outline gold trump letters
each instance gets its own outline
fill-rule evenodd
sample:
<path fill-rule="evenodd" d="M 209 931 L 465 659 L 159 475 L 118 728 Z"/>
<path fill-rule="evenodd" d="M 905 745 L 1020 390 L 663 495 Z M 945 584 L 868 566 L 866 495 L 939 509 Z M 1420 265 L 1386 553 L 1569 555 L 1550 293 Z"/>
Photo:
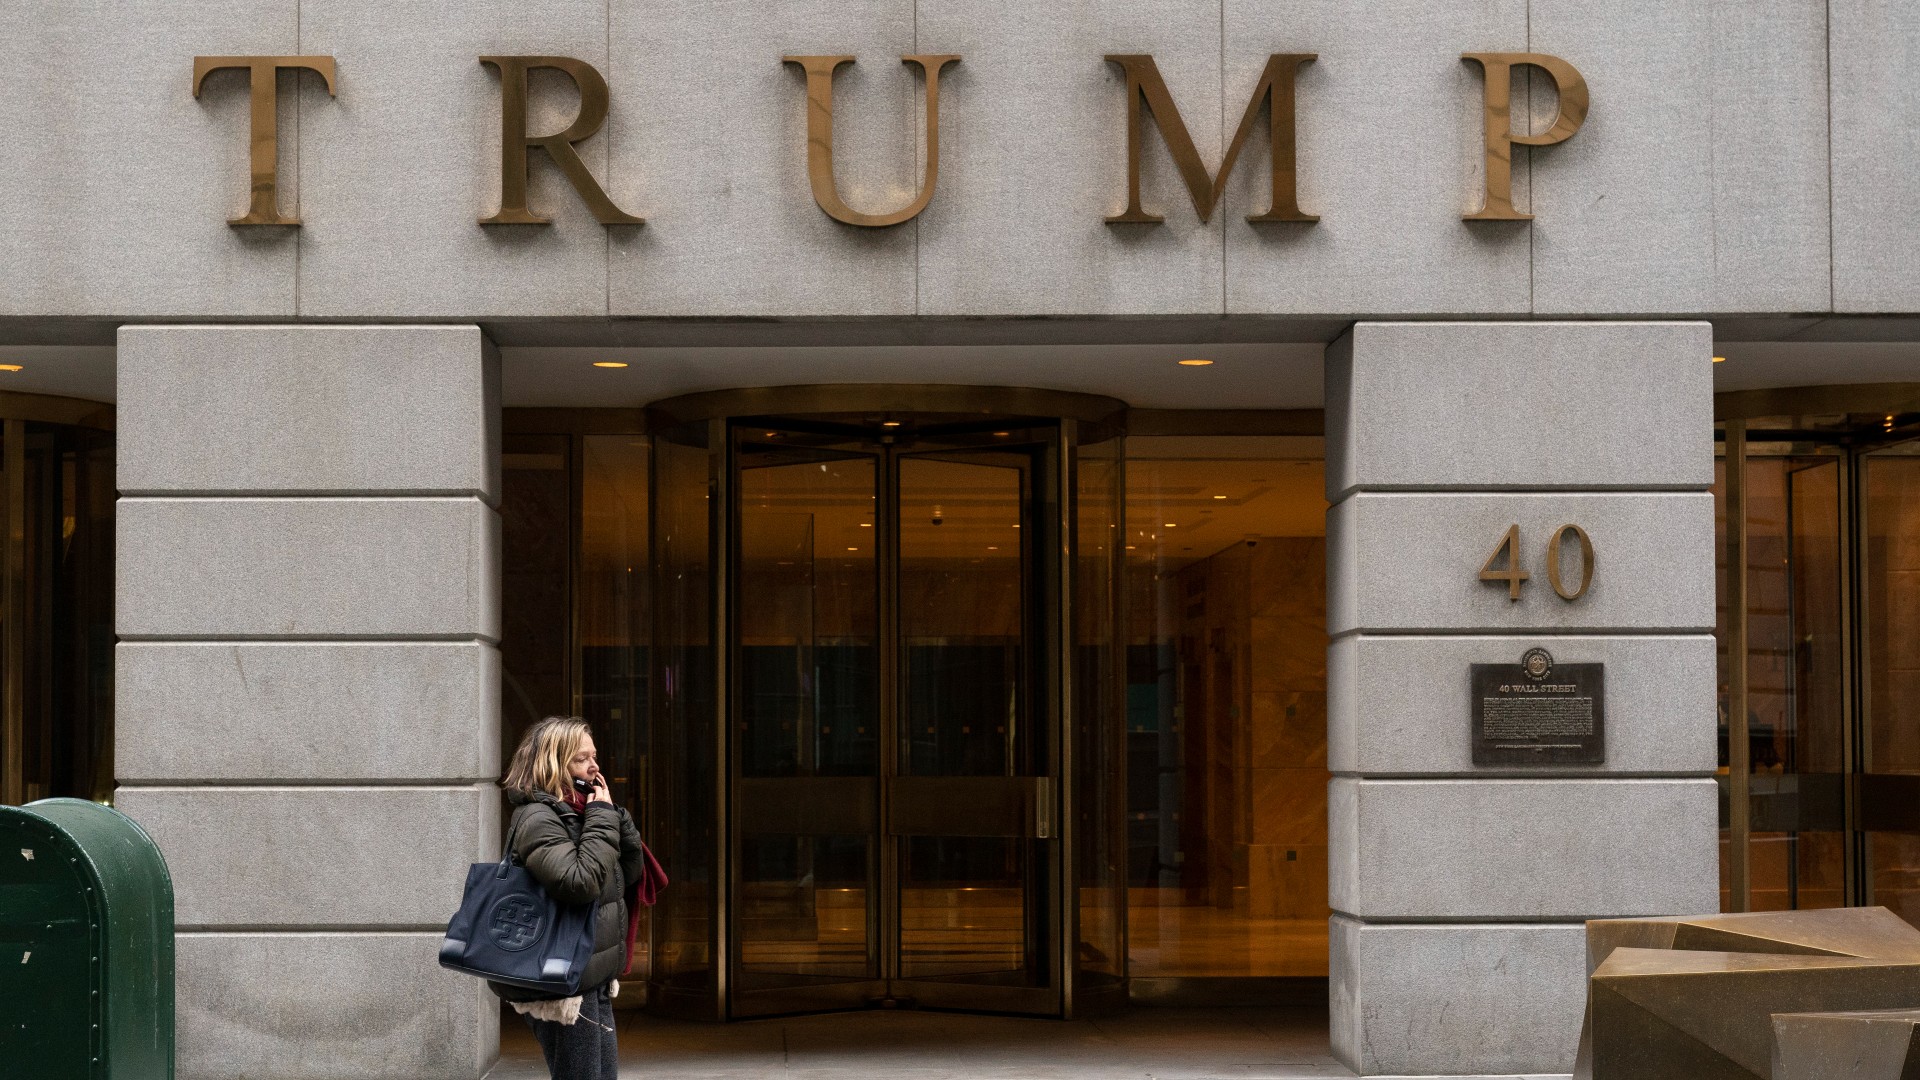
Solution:
<path fill-rule="evenodd" d="M 1512 204 L 1511 145 L 1545 146 L 1565 141 L 1580 129 L 1589 107 L 1589 93 L 1584 79 L 1574 67 L 1558 57 L 1537 53 L 1466 53 L 1461 59 L 1480 64 L 1485 74 L 1484 109 L 1486 196 L 1482 210 L 1465 215 L 1466 220 L 1531 220 L 1532 214 L 1518 211 Z M 1546 71 L 1554 80 L 1558 94 L 1558 112 L 1552 125 L 1541 135 L 1512 135 L 1510 108 L 1513 68 L 1530 65 Z"/>
<path fill-rule="evenodd" d="M 1316 58 L 1317 53 L 1271 54 L 1260 77 L 1239 126 L 1222 159 L 1217 176 L 1210 177 L 1151 54 L 1109 54 L 1104 59 L 1121 67 L 1126 74 L 1128 203 L 1125 212 L 1105 219 L 1109 223 L 1161 223 L 1165 218 L 1143 211 L 1140 192 L 1140 167 L 1143 120 L 1142 107 L 1150 110 L 1187 188 L 1200 222 L 1206 223 L 1220 199 L 1230 173 L 1264 102 L 1269 114 L 1271 189 L 1269 209 L 1247 217 L 1252 222 L 1292 221 L 1314 222 L 1318 216 L 1303 213 L 1297 204 L 1296 179 L 1295 80 L 1299 66 Z"/>
<path fill-rule="evenodd" d="M 480 56 L 479 63 L 495 67 L 500 72 L 502 109 L 501 144 L 501 207 L 495 215 L 480 219 L 481 224 L 550 224 L 550 220 L 531 211 L 528 205 L 528 149 L 536 147 L 544 150 L 602 225 L 641 225 L 645 220 L 619 210 L 585 166 L 574 145 L 598 132 L 607 118 L 610 102 L 607 82 L 595 68 L 579 59 L 557 56 L 499 56 Z M 528 73 L 535 68 L 556 69 L 570 77 L 580 92 L 580 108 L 574 120 L 563 131 L 547 136 L 528 136 Z"/>
<path fill-rule="evenodd" d="M 330 96 L 335 94 L 335 62 L 332 56 L 195 56 L 191 93 L 198 98 L 207 75 L 214 71 L 235 68 L 248 70 L 250 81 L 250 151 L 251 197 L 247 214 L 229 221 L 230 225 L 300 225 L 298 216 L 281 217 L 277 203 L 277 71 L 284 69 L 311 70 L 321 75 Z"/>
<path fill-rule="evenodd" d="M 1164 223 L 1164 217 L 1144 210 L 1141 192 L 1141 161 L 1147 114 L 1151 114 L 1202 224 L 1209 220 L 1263 108 L 1267 111 L 1270 182 L 1269 208 L 1248 216 L 1250 222 L 1316 222 L 1319 218 L 1300 209 L 1297 190 L 1296 83 L 1301 66 L 1318 59 L 1315 52 L 1270 54 L 1216 172 L 1209 173 L 1151 54 L 1107 54 L 1105 60 L 1120 67 L 1125 76 L 1127 205 L 1107 223 Z M 499 71 L 501 90 L 500 207 L 482 225 L 551 223 L 528 206 L 529 150 L 543 149 L 601 225 L 642 225 L 645 221 L 616 207 L 584 162 L 575 146 L 598 132 L 609 117 L 610 97 L 607 81 L 592 65 L 571 57 L 539 55 L 487 55 L 478 61 Z M 1543 53 L 1489 52 L 1461 54 L 1484 70 L 1483 130 L 1486 191 L 1482 209 L 1463 215 L 1468 220 L 1531 220 L 1512 201 L 1512 145 L 1545 146 L 1565 141 L 1581 128 L 1589 108 L 1589 92 L 1582 74 L 1564 59 Z M 940 158 L 939 91 L 942 71 L 962 58 L 951 54 L 902 55 L 902 63 L 919 67 L 924 82 L 926 165 L 913 200 L 893 211 L 870 213 L 852 208 L 841 196 L 836 179 L 833 137 L 833 86 L 837 69 L 855 61 L 852 55 L 788 55 L 782 60 L 805 70 L 807 173 L 815 203 L 833 219 L 852 226 L 886 227 L 912 220 L 928 206 L 937 188 Z M 229 224 L 299 226 L 298 215 L 281 215 L 277 202 L 276 73 L 289 68 L 319 73 L 330 96 L 336 93 L 333 56 L 195 56 L 191 91 L 197 99 L 209 73 L 234 67 L 249 72 L 251 109 L 250 132 L 251 197 L 248 212 Z M 581 97 L 578 113 L 562 131 L 547 135 L 528 134 L 529 73 L 536 69 L 557 69 L 573 81 Z M 1541 135 L 1512 133 L 1511 99 L 1514 68 L 1531 66 L 1547 72 L 1557 88 L 1558 107 L 1553 121 Z"/>
<path fill-rule="evenodd" d="M 839 196 L 835 175 L 833 149 L 833 79 L 838 66 L 855 62 L 852 55 L 788 55 L 782 61 L 802 66 L 807 76 L 807 156 L 809 181 L 815 201 L 823 211 L 836 220 L 856 226 L 881 227 L 899 224 L 915 217 L 929 204 L 937 185 L 939 161 L 939 78 L 944 66 L 961 60 L 959 55 L 902 55 L 902 63 L 919 65 L 924 78 L 926 121 L 926 168 L 917 196 L 906 206 L 892 213 L 870 214 L 852 209 Z"/>

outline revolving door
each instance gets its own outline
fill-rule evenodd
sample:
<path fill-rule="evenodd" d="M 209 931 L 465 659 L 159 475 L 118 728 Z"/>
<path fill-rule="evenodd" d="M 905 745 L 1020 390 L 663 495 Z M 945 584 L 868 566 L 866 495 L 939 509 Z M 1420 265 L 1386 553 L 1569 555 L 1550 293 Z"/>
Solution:
<path fill-rule="evenodd" d="M 704 395 L 656 405 L 653 429 L 657 687 L 648 815 L 681 869 L 671 902 L 654 913 L 651 1003 L 662 1011 L 729 1018 L 896 1005 L 1060 1016 L 1124 1001 L 1119 540 L 1121 483 L 1117 401 L 1037 392 L 826 386 Z"/>

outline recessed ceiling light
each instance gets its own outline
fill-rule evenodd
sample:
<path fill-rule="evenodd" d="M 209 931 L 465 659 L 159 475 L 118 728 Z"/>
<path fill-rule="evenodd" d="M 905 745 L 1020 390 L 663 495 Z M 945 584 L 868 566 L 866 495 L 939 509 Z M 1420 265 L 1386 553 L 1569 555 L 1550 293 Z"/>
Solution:
<path fill-rule="evenodd" d="M 1224 500 L 1229 497 L 1226 495 L 1214 495 L 1212 499 L 1219 500 Z"/>
<path fill-rule="evenodd" d="M 626 362 L 612 361 L 594 361 L 592 366 L 599 368 L 617 369 L 624 368 L 629 366 Z"/>
<path fill-rule="evenodd" d="M 23 365 L 10 363 L 0 364 L 0 371 L 11 372 L 17 372 L 23 370 Z"/>
<path fill-rule="evenodd" d="M 860 549 L 856 546 L 848 546 L 847 550 L 851 552 L 856 552 Z"/>
<path fill-rule="evenodd" d="M 1211 359 L 1183 359 L 1178 361 L 1179 365 L 1192 367 L 1209 366 L 1214 363 Z"/>
<path fill-rule="evenodd" d="M 900 427 L 902 422 L 895 420 L 891 420 L 887 421 L 883 421 L 881 426 L 891 428 Z"/>
<path fill-rule="evenodd" d="M 1713 363 L 1721 363 L 1725 362 L 1727 358 L 1723 356 L 1715 356 L 1711 359 Z"/>
<path fill-rule="evenodd" d="M 1169 528 L 1177 527 L 1177 523 L 1169 522 L 1164 523 L 1164 527 Z"/>
<path fill-rule="evenodd" d="M 871 523 L 866 523 L 864 522 L 859 524 L 859 527 L 864 528 L 870 528 L 872 527 Z"/>

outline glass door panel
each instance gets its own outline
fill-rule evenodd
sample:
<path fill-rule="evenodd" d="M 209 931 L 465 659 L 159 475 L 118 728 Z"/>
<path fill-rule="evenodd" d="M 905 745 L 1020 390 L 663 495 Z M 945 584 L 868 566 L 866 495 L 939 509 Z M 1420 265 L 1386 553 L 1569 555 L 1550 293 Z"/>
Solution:
<path fill-rule="evenodd" d="M 1060 427 L 1050 424 L 1001 430 L 970 416 L 936 426 L 821 416 L 725 421 L 726 466 L 716 476 L 721 563 L 714 589 L 727 627 L 720 675 L 727 875 L 716 946 L 725 959 L 724 1012 L 735 1018 L 891 1003 L 1055 1015 L 1062 1012 L 1074 913 L 1062 908 L 1061 717 L 1069 693 L 1060 656 L 1067 643 L 1059 500 Z M 1114 918 L 1099 920 L 1100 960 L 1118 955 Z"/>
<path fill-rule="evenodd" d="M 1859 799 L 1860 827 L 1866 835 L 1869 902 L 1886 906 L 1920 926 L 1920 460 L 1913 442 L 1862 457 L 1862 554 L 1866 652 L 1863 677 L 1866 711 Z"/>
<path fill-rule="evenodd" d="M 738 441 L 734 703 L 735 816 L 738 840 L 734 895 L 736 1016 L 858 1003 L 876 992 L 881 960 L 875 914 L 879 715 L 876 524 L 876 459 L 866 454 L 789 448 L 776 442 L 780 433 L 761 433 Z M 798 988 L 812 990 L 804 998 L 778 992 Z"/>
<path fill-rule="evenodd" d="M 1049 694 L 1057 685 L 1047 663 L 1043 560 L 1047 531 L 1037 495 L 1043 448 L 902 454 L 897 459 L 899 746 L 888 819 L 898 862 L 898 972 L 903 994 L 931 1004 L 984 1008 L 1057 1009 L 1057 967 L 1050 954 L 1056 823 Z"/>

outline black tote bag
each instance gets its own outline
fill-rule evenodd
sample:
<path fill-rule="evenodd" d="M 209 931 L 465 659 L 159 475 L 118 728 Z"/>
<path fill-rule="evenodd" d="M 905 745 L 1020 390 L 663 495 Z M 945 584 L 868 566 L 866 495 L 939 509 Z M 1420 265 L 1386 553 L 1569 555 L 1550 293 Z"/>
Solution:
<path fill-rule="evenodd" d="M 570 997 L 578 994 L 593 947 L 593 916 L 598 903 L 566 904 L 554 900 L 532 873 L 513 859 L 513 836 L 510 832 L 500 862 L 471 864 L 460 909 L 451 919 L 438 955 L 442 967 L 555 997 Z"/>

